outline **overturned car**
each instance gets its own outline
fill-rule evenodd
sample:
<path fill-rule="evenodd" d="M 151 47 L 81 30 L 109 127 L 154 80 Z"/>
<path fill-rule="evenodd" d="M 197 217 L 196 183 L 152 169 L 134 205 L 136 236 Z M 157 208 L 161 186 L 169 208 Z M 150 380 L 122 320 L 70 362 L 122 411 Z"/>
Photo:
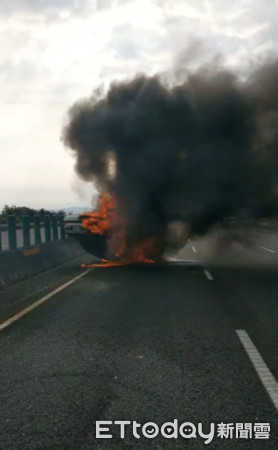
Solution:
<path fill-rule="evenodd" d="M 87 252 L 92 254 L 97 257 L 105 259 L 108 258 L 108 236 L 105 234 L 95 234 L 91 233 L 82 226 L 82 220 L 86 213 L 83 214 L 69 215 L 64 216 L 64 229 L 67 236 L 75 239 Z"/>
<path fill-rule="evenodd" d="M 100 232 L 93 232 L 92 227 L 87 225 L 92 223 L 92 213 L 82 213 L 84 214 L 68 215 L 64 217 L 64 229 L 67 236 L 73 238 L 89 253 L 101 259 L 109 260 L 113 260 L 125 262 L 155 262 L 161 259 L 166 246 L 165 239 L 165 231 L 162 225 L 155 225 L 155 235 L 154 230 L 150 230 L 149 235 L 137 236 L 136 244 L 130 245 L 129 240 L 121 230 L 116 230 L 105 229 Z M 97 219 L 101 222 L 103 219 L 101 217 Z M 94 221 L 97 214 L 94 212 Z"/>

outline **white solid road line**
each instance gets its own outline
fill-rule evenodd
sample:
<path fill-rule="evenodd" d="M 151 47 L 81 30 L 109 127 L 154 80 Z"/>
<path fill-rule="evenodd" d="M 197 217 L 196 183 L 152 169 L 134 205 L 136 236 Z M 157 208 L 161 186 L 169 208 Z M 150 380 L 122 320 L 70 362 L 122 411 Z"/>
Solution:
<path fill-rule="evenodd" d="M 194 253 L 197 253 L 197 251 L 195 247 L 196 246 L 192 246 L 192 249 Z"/>
<path fill-rule="evenodd" d="M 260 379 L 271 399 L 273 403 L 278 411 L 278 384 L 275 378 L 268 368 L 262 357 L 259 352 L 256 348 L 248 334 L 245 330 L 235 330 L 240 340 L 252 363 Z"/>
<path fill-rule="evenodd" d="M 214 279 L 211 273 L 206 269 L 204 269 L 204 272 L 208 280 L 213 281 L 211 280 L 215 280 Z"/>
<path fill-rule="evenodd" d="M 13 323 L 20 319 L 22 317 L 30 312 L 49 299 L 69 286 L 90 272 L 92 269 L 90 268 L 77 276 L 68 281 L 38 300 L 21 311 L 5 321 L 0 324 L 0 331 L 1 331 L 9 326 Z"/>
<path fill-rule="evenodd" d="M 276 253 L 276 251 L 262 246 L 260 248 L 271 253 Z"/>

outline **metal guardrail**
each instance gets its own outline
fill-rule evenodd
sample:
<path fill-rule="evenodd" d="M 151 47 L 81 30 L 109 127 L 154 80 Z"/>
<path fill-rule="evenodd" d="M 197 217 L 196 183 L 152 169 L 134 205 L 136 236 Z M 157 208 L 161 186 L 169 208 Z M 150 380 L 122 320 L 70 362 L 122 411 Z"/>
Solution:
<path fill-rule="evenodd" d="M 3 224 L 0 224 L 0 251 L 9 250 L 13 250 L 19 248 L 28 248 L 34 245 L 39 245 L 42 243 L 49 242 L 66 238 L 63 222 L 63 216 L 53 215 L 54 216 L 44 215 L 42 222 L 40 216 L 34 216 L 32 223 L 28 215 L 24 215 L 20 217 L 16 217 L 14 214 L 7 217 L 7 223 Z"/>

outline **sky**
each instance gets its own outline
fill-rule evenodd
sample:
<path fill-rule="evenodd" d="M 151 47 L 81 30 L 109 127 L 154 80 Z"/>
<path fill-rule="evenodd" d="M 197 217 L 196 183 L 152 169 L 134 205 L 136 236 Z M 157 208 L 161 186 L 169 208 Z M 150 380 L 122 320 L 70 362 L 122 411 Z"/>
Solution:
<path fill-rule="evenodd" d="M 161 0 L 12 0 L 1 0 L 0 9 L 0 209 L 6 204 L 12 205 L 55 209 L 74 205 L 87 206 L 95 195 L 95 187 L 79 180 L 74 170 L 74 159 L 61 140 L 62 129 L 67 119 L 67 110 L 76 100 L 88 96 L 99 87 L 105 90 L 113 80 L 129 79 L 138 73 L 155 74 L 168 74 L 177 77 L 178 69 L 194 68 L 215 58 L 234 70 L 244 73 L 267 57 L 275 54 L 278 42 L 278 0 Z"/>

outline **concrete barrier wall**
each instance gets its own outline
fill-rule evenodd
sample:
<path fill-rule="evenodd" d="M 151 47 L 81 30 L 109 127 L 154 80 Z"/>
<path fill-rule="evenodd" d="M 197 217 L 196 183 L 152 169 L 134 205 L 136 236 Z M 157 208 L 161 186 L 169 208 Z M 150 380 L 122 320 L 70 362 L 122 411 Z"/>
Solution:
<path fill-rule="evenodd" d="M 66 239 L 42 244 L 38 246 L 34 246 L 27 249 L 21 249 L 6 251 L 0 253 L 0 285 L 4 286 L 12 284 L 66 262 L 85 253 L 78 243 L 73 239 Z"/>

